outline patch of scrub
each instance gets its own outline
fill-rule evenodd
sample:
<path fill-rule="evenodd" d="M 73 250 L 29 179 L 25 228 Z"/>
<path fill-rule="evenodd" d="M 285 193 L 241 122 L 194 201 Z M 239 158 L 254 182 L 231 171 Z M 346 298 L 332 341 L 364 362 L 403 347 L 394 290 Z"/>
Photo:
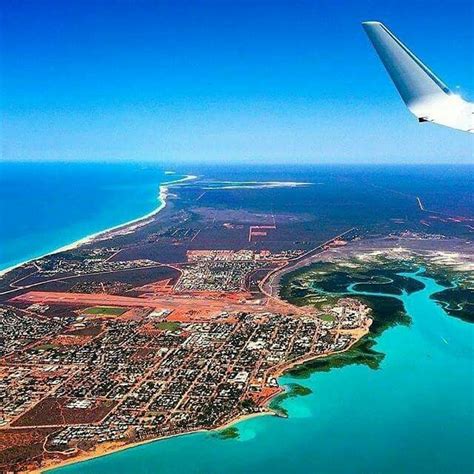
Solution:
<path fill-rule="evenodd" d="M 83 310 L 83 313 L 91 315 L 112 315 L 119 316 L 125 313 L 127 310 L 126 308 L 116 307 L 100 306 L 96 306 L 94 307 L 90 307 Z"/>
<path fill-rule="evenodd" d="M 431 296 L 431 298 L 441 304 L 449 315 L 459 318 L 467 322 L 474 323 L 474 293 L 473 289 L 457 287 L 453 288 L 448 288 Z"/>
<path fill-rule="evenodd" d="M 218 431 L 212 434 L 212 436 L 216 437 L 222 440 L 234 439 L 239 438 L 239 432 L 238 428 L 234 426 L 231 426 L 224 429 Z"/>
<path fill-rule="evenodd" d="M 180 329 L 180 323 L 176 322 L 169 322 L 163 321 L 165 322 L 159 322 L 155 324 L 156 329 L 157 329 L 165 331 L 170 331 L 174 332 Z"/>
<path fill-rule="evenodd" d="M 309 388 L 296 383 L 291 383 L 286 385 L 286 391 L 274 398 L 270 404 L 270 408 L 274 411 L 279 415 L 287 417 L 288 415 L 288 410 L 283 406 L 283 402 L 289 399 L 300 396 L 306 396 L 312 393 L 312 390 Z"/>
<path fill-rule="evenodd" d="M 410 294 L 423 288 L 423 284 L 406 276 L 397 274 L 404 266 L 400 264 L 394 265 L 389 269 L 374 269 L 369 266 L 362 268 L 343 267 L 337 263 L 321 262 L 288 275 L 282 288 L 282 293 L 291 303 L 303 306 L 310 304 L 324 311 L 326 306 L 336 302 L 338 298 L 349 295 L 358 299 L 373 309 L 371 315 L 373 320 L 369 334 L 358 342 L 348 351 L 322 358 L 318 358 L 290 370 L 287 374 L 293 377 L 302 379 L 307 378 L 315 371 L 321 371 L 325 372 L 352 364 L 363 365 L 375 370 L 379 368 L 385 356 L 382 352 L 375 350 L 376 340 L 385 329 L 398 325 L 410 325 L 410 319 L 406 312 L 402 301 L 397 297 L 401 294 Z M 286 411 L 280 404 L 286 394 L 282 394 L 276 401 L 276 412 L 287 415 Z M 363 294 L 356 294 L 368 290 L 372 293 L 377 293 L 381 288 L 383 292 L 379 295 Z M 327 316 L 324 312 L 319 318 L 328 321 Z M 325 296 L 323 302 L 318 298 Z M 321 267 L 325 269 L 324 273 L 321 272 Z"/>

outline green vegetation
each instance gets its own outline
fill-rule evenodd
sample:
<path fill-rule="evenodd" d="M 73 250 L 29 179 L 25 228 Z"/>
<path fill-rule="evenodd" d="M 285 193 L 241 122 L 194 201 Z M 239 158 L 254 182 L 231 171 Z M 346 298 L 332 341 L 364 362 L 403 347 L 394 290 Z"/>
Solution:
<path fill-rule="evenodd" d="M 310 388 L 294 383 L 287 385 L 290 387 L 290 391 L 286 394 L 290 397 L 302 396 L 306 396 L 312 393 L 312 391 Z"/>
<path fill-rule="evenodd" d="M 467 322 L 474 323 L 474 292 L 468 288 L 457 287 L 455 288 L 449 288 L 433 295 L 430 297 L 442 305 L 446 312 L 450 315 L 461 319 Z"/>
<path fill-rule="evenodd" d="M 404 291 L 409 293 L 421 289 L 422 284 L 411 279 L 396 274 L 410 269 L 409 265 L 384 262 L 384 269 L 374 268 L 375 263 L 363 266 L 355 264 L 344 266 L 337 263 L 320 262 L 286 276 L 282 284 L 282 295 L 293 304 L 304 306 L 310 304 L 324 310 L 324 306 L 335 303 L 339 298 L 349 296 L 360 300 L 371 308 L 373 321 L 369 334 L 352 347 L 349 351 L 322 358 L 315 359 L 292 369 L 287 373 L 292 376 L 303 379 L 309 377 L 314 371 L 326 371 L 352 364 L 366 365 L 372 369 L 378 369 L 385 355 L 375 350 L 376 338 L 386 329 L 397 324 L 410 325 L 410 319 L 404 309 L 403 304 L 400 300 L 387 296 L 364 296 L 347 293 L 347 286 L 358 282 L 357 290 L 397 295 Z M 281 413 L 286 414 L 279 404 L 292 393 L 290 392 L 277 397 L 272 407 Z M 325 313 L 320 317 L 325 321 L 331 321 L 332 315 Z"/>
<path fill-rule="evenodd" d="M 45 343 L 35 347 L 36 350 L 48 350 L 57 348 L 57 346 L 50 343 Z"/>
<path fill-rule="evenodd" d="M 176 322 L 169 322 L 163 321 L 165 322 L 159 322 L 155 324 L 155 327 L 160 330 L 167 331 L 174 331 L 172 332 L 179 330 L 180 326 L 180 323 Z"/>
<path fill-rule="evenodd" d="M 446 289 L 432 295 L 431 298 L 441 305 L 450 316 L 458 318 L 466 322 L 474 323 L 474 272 L 467 270 L 461 271 L 428 262 L 424 267 L 426 268 L 425 275 L 435 280 L 439 284 L 447 288 Z"/>
<path fill-rule="evenodd" d="M 348 266 L 336 263 L 320 262 L 286 275 L 282 278 L 281 287 L 281 295 L 292 303 L 298 305 L 311 305 L 323 310 L 325 305 L 334 303 L 340 297 L 346 295 L 348 286 L 357 283 L 357 291 L 376 292 L 382 292 L 386 294 L 400 295 L 403 291 L 410 293 L 423 289 L 423 284 L 410 278 L 396 274 L 413 269 L 413 265 L 393 262 L 382 262 L 374 268 L 374 264 L 361 265 L 355 262 L 350 261 Z"/>
<path fill-rule="evenodd" d="M 252 409 L 256 406 L 255 401 L 251 398 L 245 398 L 241 403 L 242 408 L 245 409 Z"/>
<path fill-rule="evenodd" d="M 239 437 L 239 432 L 237 428 L 232 426 L 219 431 L 218 431 L 212 435 L 222 440 L 235 439 Z"/>
<path fill-rule="evenodd" d="M 118 307 L 98 306 L 94 306 L 96 307 L 92 307 L 86 308 L 83 312 L 83 313 L 93 315 L 112 315 L 119 316 L 126 312 L 128 310 L 125 308 Z"/>
<path fill-rule="evenodd" d="M 287 374 L 299 378 L 306 378 L 316 371 L 326 371 L 352 364 L 365 365 L 372 369 L 378 369 L 385 355 L 375 350 L 376 339 L 385 329 L 397 325 L 409 325 L 411 321 L 405 310 L 401 301 L 393 297 L 349 294 L 346 289 L 355 282 L 357 291 L 398 295 L 404 291 L 410 293 L 423 289 L 422 283 L 397 273 L 408 272 L 421 267 L 427 268 L 426 275 L 434 279 L 444 286 L 450 287 L 430 297 L 441 304 L 448 314 L 470 322 L 474 322 L 474 298 L 472 290 L 472 277 L 461 272 L 453 272 L 427 262 L 420 258 L 406 262 L 398 262 L 381 257 L 376 261 L 362 264 L 354 260 L 347 262 L 320 262 L 287 275 L 282 280 L 282 296 L 291 303 L 302 306 L 309 304 L 324 310 L 324 306 L 336 302 L 338 298 L 345 296 L 356 298 L 371 307 L 373 320 L 369 334 L 352 347 L 349 351 L 313 360 L 290 370 Z M 326 313 L 320 318 L 328 322 Z M 279 411 L 284 413 L 284 409 L 279 406 Z M 454 280 L 457 287 L 451 286 Z M 277 405 L 282 400 L 277 398 Z"/>
<path fill-rule="evenodd" d="M 375 338 L 369 335 L 354 345 L 350 350 L 339 354 L 335 354 L 324 358 L 315 359 L 292 369 L 287 374 L 293 377 L 302 379 L 309 378 L 313 372 L 327 372 L 336 368 L 341 368 L 345 366 L 354 364 L 365 365 L 374 370 L 378 369 L 385 356 L 384 354 L 373 349 L 373 347 L 376 343 Z"/>
<path fill-rule="evenodd" d="M 370 328 L 370 334 L 375 337 L 379 336 L 385 329 L 398 325 L 410 326 L 411 320 L 405 310 L 402 301 L 394 298 L 382 296 L 365 296 L 355 296 L 373 310 L 371 314 L 373 322 Z"/>
<path fill-rule="evenodd" d="M 333 322 L 335 318 L 333 315 L 329 314 L 324 314 L 322 315 L 318 315 L 319 318 L 324 321 L 329 322 Z"/>
<path fill-rule="evenodd" d="M 284 417 L 288 417 L 288 410 L 287 410 L 282 406 L 281 405 L 282 400 L 278 400 L 278 397 L 272 401 L 269 406 L 275 413 L 277 416 Z"/>
<path fill-rule="evenodd" d="M 288 411 L 281 405 L 285 400 L 299 396 L 306 396 L 312 393 L 312 390 L 296 383 L 292 383 L 287 385 L 287 390 L 283 393 L 277 396 L 270 404 L 270 408 L 275 411 L 278 415 L 288 417 Z"/>

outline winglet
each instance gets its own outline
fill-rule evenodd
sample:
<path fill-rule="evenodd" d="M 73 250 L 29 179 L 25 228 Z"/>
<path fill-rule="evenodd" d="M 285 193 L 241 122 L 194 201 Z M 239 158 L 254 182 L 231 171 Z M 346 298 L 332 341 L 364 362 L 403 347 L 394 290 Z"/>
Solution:
<path fill-rule="evenodd" d="M 424 64 L 384 25 L 377 21 L 368 21 L 363 23 L 363 27 L 407 107 L 422 122 L 429 121 L 466 131 L 474 131 L 472 105 L 452 93 L 443 81 L 439 78 Z"/>

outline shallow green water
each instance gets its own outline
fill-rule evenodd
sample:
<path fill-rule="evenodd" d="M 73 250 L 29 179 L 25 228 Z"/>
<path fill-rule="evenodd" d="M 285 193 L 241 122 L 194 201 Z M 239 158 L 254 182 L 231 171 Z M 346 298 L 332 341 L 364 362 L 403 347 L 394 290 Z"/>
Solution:
<path fill-rule="evenodd" d="M 313 374 L 306 380 L 281 377 L 282 384 L 296 382 L 310 388 L 312 393 L 303 397 L 289 398 L 282 403 L 289 414 L 289 419 L 265 416 L 238 423 L 239 438 L 223 440 L 209 434 L 195 434 L 153 443 L 54 471 L 61 474 L 85 472 L 93 474 L 98 473 L 276 473 L 472 473 L 474 468 L 473 363 L 474 326 L 449 316 L 429 295 L 445 288 L 418 272 L 403 274 L 425 284 L 424 290 L 399 296 L 412 320 L 410 327 L 398 326 L 385 331 L 377 341 L 376 350 L 386 353 L 379 370 L 372 370 L 362 364 Z M 348 289 L 356 293 L 357 286 Z"/>

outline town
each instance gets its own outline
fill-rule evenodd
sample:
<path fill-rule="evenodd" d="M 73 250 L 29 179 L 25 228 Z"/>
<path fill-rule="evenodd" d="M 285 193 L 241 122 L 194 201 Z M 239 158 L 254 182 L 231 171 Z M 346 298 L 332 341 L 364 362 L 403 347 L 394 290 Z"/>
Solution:
<path fill-rule="evenodd" d="M 282 391 L 276 378 L 290 367 L 314 358 L 346 350 L 367 331 L 371 321 L 369 308 L 356 300 L 344 298 L 322 312 L 299 309 L 273 298 L 253 298 L 246 288 L 248 275 L 263 268 L 270 262 L 284 260 L 284 255 L 272 256 L 271 252 L 229 251 L 191 251 L 174 286 L 169 279 L 133 290 L 135 297 L 115 296 L 103 293 L 62 293 L 31 291 L 12 298 L 0 310 L 0 325 L 3 341 L 0 363 L 0 428 L 19 437 L 35 431 L 41 441 L 27 461 L 42 463 L 53 452 L 55 459 L 67 459 L 105 443 L 125 444 L 204 429 L 214 429 L 245 416 L 258 413 L 272 413 L 267 402 Z M 190 316 L 181 309 L 192 293 Z M 103 303 L 88 308 L 87 302 Z"/>
<path fill-rule="evenodd" d="M 279 384 L 279 375 L 310 360 L 347 350 L 369 332 L 372 321 L 371 309 L 354 298 L 335 298 L 320 306 L 297 306 L 279 297 L 282 276 L 312 262 L 319 254 L 357 237 L 357 229 L 340 226 L 320 234 L 308 227 L 308 216 L 258 212 L 214 206 L 202 207 L 203 187 L 185 186 L 167 196 L 169 206 L 156 217 L 106 232 L 86 243 L 26 262 L 0 276 L 0 471 L 31 471 L 75 461 L 146 441 L 203 430 L 218 430 L 245 417 L 265 414 L 285 416 L 270 403 L 286 389 Z"/>
<path fill-rule="evenodd" d="M 53 320 L 43 324 L 48 333 L 38 331 L 28 336 L 29 341 L 36 336 L 38 343 L 21 350 L 9 341 L 26 337 L 21 325 L 7 336 L 9 349 L 3 358 L 0 398 L 1 402 L 0 423 L 10 429 L 47 427 L 55 429 L 46 438 L 47 449 L 62 450 L 68 455 L 76 449 L 86 449 L 92 443 L 121 440 L 133 441 L 219 426 L 246 414 L 266 411 L 265 402 L 280 391 L 276 377 L 285 368 L 299 361 L 346 349 L 356 340 L 346 329 L 368 324 L 369 308 L 345 298 L 332 311 L 333 321 L 323 321 L 314 316 L 296 318 L 291 316 L 266 312 L 223 314 L 209 322 L 185 324 L 166 322 L 167 312 L 161 312 L 157 317 L 152 310 L 142 310 L 132 316 L 117 318 L 106 323 L 99 317 L 90 317 L 83 329 L 64 333 L 65 327 Z M 9 327 L 2 318 L 2 327 Z"/>

